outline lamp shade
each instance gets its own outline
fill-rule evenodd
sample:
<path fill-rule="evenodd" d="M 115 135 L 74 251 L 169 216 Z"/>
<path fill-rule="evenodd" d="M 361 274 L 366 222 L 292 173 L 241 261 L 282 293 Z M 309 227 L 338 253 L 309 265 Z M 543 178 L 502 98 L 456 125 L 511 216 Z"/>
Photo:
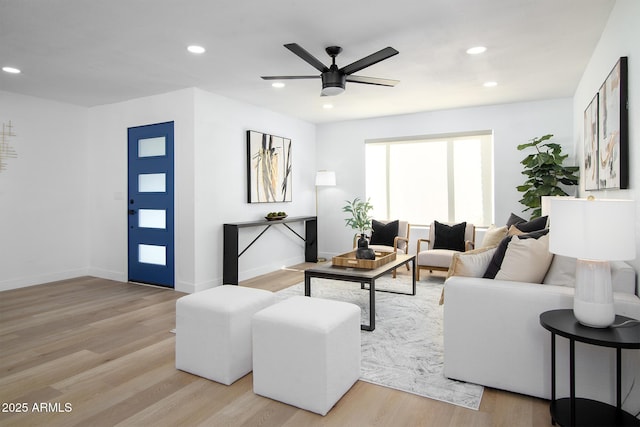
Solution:
<path fill-rule="evenodd" d="M 323 170 L 317 172 L 316 177 L 315 186 L 336 186 L 336 176 L 334 171 L 329 171 Z"/>
<path fill-rule="evenodd" d="M 587 260 L 601 261 L 630 260 L 635 258 L 636 253 L 635 230 L 635 202 L 630 200 L 599 199 L 581 199 L 560 197 L 550 199 L 550 232 L 549 249 L 551 253 Z"/>

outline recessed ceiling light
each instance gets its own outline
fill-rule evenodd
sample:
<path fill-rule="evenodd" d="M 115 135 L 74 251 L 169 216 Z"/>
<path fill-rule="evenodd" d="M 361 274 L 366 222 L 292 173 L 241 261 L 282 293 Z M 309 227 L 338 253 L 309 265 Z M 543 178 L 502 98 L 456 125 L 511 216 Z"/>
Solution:
<path fill-rule="evenodd" d="M 469 48 L 466 52 L 467 54 L 474 55 L 484 53 L 487 49 L 486 47 L 482 46 L 477 46 L 475 47 Z"/>
<path fill-rule="evenodd" d="M 272 87 L 277 88 L 281 88 L 285 87 L 285 83 L 281 82 L 274 82 L 273 84 L 272 82 Z"/>
<path fill-rule="evenodd" d="M 9 67 L 7 66 L 2 68 L 2 70 L 5 72 L 13 74 L 17 74 L 21 73 L 21 70 L 13 67 Z"/>
<path fill-rule="evenodd" d="M 187 47 L 187 49 L 188 51 L 195 54 L 201 54 L 205 52 L 206 50 L 204 47 L 196 45 L 191 45 Z"/>
<path fill-rule="evenodd" d="M 328 104 L 323 104 L 322 108 L 323 107 L 325 109 L 332 109 L 334 107 L 333 104 L 326 103 Z"/>
<path fill-rule="evenodd" d="M 484 83 L 483 86 L 488 88 L 497 86 L 498 83 L 494 81 L 488 81 Z"/>

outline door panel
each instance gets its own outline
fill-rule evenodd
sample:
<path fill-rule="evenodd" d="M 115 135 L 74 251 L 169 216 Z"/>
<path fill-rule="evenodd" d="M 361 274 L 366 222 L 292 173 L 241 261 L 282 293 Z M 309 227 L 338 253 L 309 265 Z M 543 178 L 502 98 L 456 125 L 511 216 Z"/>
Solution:
<path fill-rule="evenodd" d="M 174 287 L 174 156 L 174 122 L 158 124 L 128 128 L 128 157 L 129 161 L 128 182 L 128 199 L 129 203 L 128 216 L 128 272 L 130 281 Z"/>

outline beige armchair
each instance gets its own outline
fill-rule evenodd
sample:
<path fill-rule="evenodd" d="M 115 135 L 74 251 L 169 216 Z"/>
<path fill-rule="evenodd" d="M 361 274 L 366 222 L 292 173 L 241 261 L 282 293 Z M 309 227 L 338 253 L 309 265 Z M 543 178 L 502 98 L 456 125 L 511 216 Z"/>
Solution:
<path fill-rule="evenodd" d="M 385 226 L 389 226 L 392 221 L 388 220 L 373 220 L 373 228 L 369 246 L 372 249 L 376 252 L 395 252 L 401 254 L 407 254 L 409 247 L 410 224 L 406 221 L 398 220 L 398 226 L 397 233 L 390 233 L 389 230 L 385 230 Z M 353 246 L 356 249 L 359 235 L 354 235 Z M 396 278 L 396 272 L 394 269 L 392 277 Z M 411 270 L 408 263 L 406 263 L 407 270 Z"/>
<path fill-rule="evenodd" d="M 448 271 L 453 255 L 457 252 L 462 252 L 473 249 L 475 244 L 475 225 L 468 223 L 464 227 L 464 241 L 460 242 L 456 242 L 457 249 L 453 249 L 451 244 L 447 246 L 447 239 L 440 239 L 440 242 L 436 242 L 436 227 L 450 227 L 454 224 L 442 223 L 437 224 L 434 222 L 430 224 L 429 239 L 418 239 L 417 243 L 416 272 L 416 279 L 420 281 L 420 271 L 426 269 L 432 272 L 433 270 L 440 271 Z M 438 247 L 434 248 L 435 244 L 439 243 Z M 457 225 L 462 227 L 462 223 Z"/>

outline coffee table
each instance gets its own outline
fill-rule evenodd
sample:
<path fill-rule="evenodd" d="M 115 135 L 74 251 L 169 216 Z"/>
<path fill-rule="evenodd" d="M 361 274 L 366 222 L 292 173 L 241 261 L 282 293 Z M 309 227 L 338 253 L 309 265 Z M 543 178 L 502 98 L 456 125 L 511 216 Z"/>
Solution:
<path fill-rule="evenodd" d="M 321 278 L 342 281 L 357 282 L 361 284 L 361 289 L 365 289 L 365 285 L 368 284 L 369 296 L 369 325 L 361 325 L 361 330 L 373 331 L 375 328 L 375 291 L 407 295 L 416 295 L 415 255 L 402 255 L 398 254 L 395 260 L 375 269 L 364 269 L 349 267 L 335 266 L 330 262 L 305 270 L 305 296 L 311 296 L 311 278 Z M 412 264 L 412 291 L 408 293 L 375 288 L 375 280 L 401 266 L 408 264 L 410 261 Z"/>

